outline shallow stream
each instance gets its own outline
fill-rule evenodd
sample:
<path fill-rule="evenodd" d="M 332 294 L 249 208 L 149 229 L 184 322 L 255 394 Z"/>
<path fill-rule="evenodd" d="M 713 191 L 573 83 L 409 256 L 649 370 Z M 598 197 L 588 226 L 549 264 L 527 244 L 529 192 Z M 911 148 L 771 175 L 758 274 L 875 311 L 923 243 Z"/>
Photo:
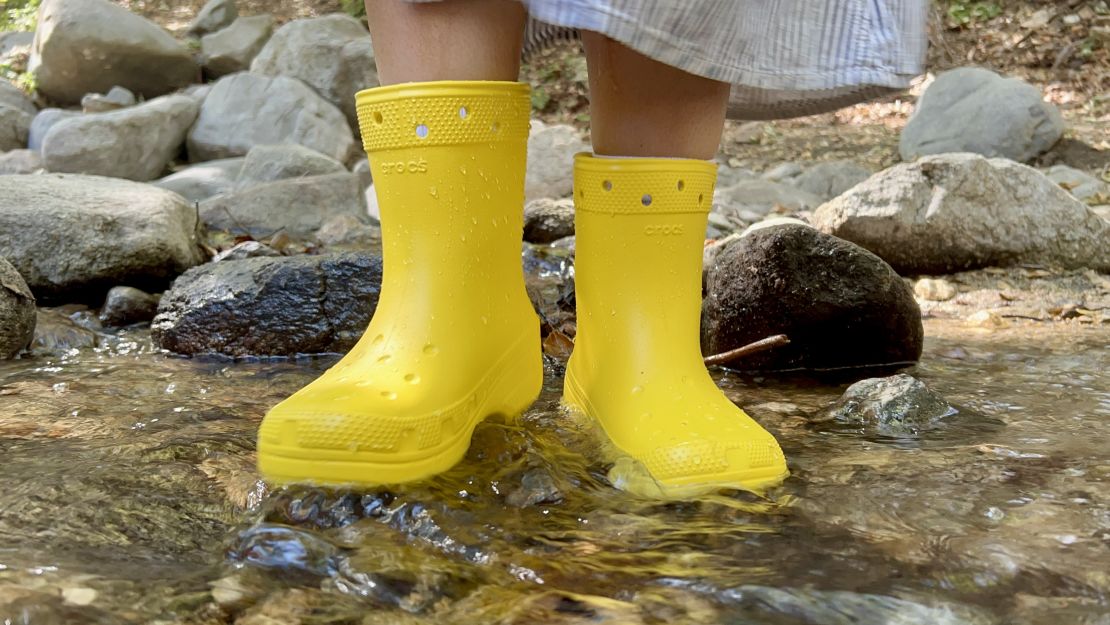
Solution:
<path fill-rule="evenodd" d="M 487 423 L 479 428 L 467 459 L 449 473 L 421 486 L 360 493 L 340 493 L 304 488 L 268 492 L 253 469 L 254 431 L 267 408 L 310 380 L 334 360 L 237 363 L 171 357 L 154 350 L 142 328 L 61 354 L 0 363 L 0 623 L 565 623 L 961 624 L 1110 623 L 1110 327 L 1029 323 L 988 330 L 931 318 L 923 363 L 910 371 L 962 410 L 934 430 L 897 437 L 813 421 L 842 392 L 844 385 L 715 374 L 723 389 L 780 438 L 794 475 L 766 499 L 728 492 L 681 503 L 637 499 L 610 487 L 589 432 L 559 407 L 561 378 L 550 368 L 543 395 L 519 424 Z"/>

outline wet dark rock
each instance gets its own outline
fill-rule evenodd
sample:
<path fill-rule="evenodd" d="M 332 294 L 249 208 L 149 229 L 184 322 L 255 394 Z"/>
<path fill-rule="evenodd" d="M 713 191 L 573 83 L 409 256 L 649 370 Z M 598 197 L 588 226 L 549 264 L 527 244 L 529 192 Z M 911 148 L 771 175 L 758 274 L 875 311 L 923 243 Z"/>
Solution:
<path fill-rule="evenodd" d="M 37 89 L 51 100 L 63 104 L 77 104 L 87 92 L 103 93 L 117 84 L 147 98 L 163 95 L 197 79 L 198 69 L 190 51 L 159 26 L 107 0 L 44 0 L 38 14 L 38 26 L 29 67 L 36 80 Z"/>
<path fill-rule="evenodd" d="M 217 254 L 211 261 L 216 262 L 228 260 L 240 260 L 248 258 L 265 257 L 274 257 L 281 256 L 280 252 L 265 244 L 260 242 L 251 240 L 242 242 L 232 247 Z"/>
<path fill-rule="evenodd" d="M 984 68 L 966 67 L 942 73 L 926 90 L 901 135 L 900 150 L 903 160 L 908 161 L 927 155 L 960 152 L 970 152 L 989 157 L 1002 157 L 1019 161 L 1028 161 L 1052 147 L 1063 136 L 1064 122 L 1062 115 L 1054 105 L 1045 101 L 1040 89 L 1017 78 L 1006 78 Z"/>
<path fill-rule="evenodd" d="M 33 354 L 37 356 L 60 356 L 72 350 L 96 347 L 100 344 L 100 335 L 95 331 L 79 324 L 61 310 L 41 309 L 37 313 L 33 339 L 31 347 Z"/>
<path fill-rule="evenodd" d="M 159 298 L 136 288 L 125 286 L 118 286 L 110 289 L 98 317 L 106 326 L 122 326 L 151 320 L 156 314 Z"/>
<path fill-rule="evenodd" d="M 840 399 L 827 409 L 824 418 L 846 425 L 858 426 L 885 436 L 903 437 L 915 435 L 923 430 L 932 429 L 938 422 L 958 412 L 944 398 L 930 389 L 919 380 L 904 373 L 885 378 L 869 378 L 851 385 Z"/>
<path fill-rule="evenodd" d="M 34 333 L 36 314 L 35 300 L 25 281 L 10 263 L 0 256 L 0 359 L 10 358 L 22 350 L 30 343 Z"/>
<path fill-rule="evenodd" d="M 524 210 L 524 240 L 533 243 L 549 243 L 564 237 L 574 235 L 574 218 L 575 212 L 573 200 L 569 199 L 558 200 L 548 199 L 539 199 L 528 203 Z"/>
<path fill-rule="evenodd" d="M 542 468 L 533 468 L 525 472 L 520 478 L 520 485 L 506 496 L 506 503 L 517 508 L 522 508 L 543 503 L 557 503 L 563 501 L 563 495 L 550 472 Z"/>
<path fill-rule="evenodd" d="M 736 366 L 747 370 L 834 369 L 871 366 L 878 367 L 915 362 L 920 357 L 923 341 L 921 315 L 911 289 L 883 260 L 858 246 L 804 226 L 789 224 L 759 230 L 724 242 L 706 267 L 706 291 L 702 315 L 702 344 L 705 355 L 722 353 L 776 334 L 787 334 L 792 344 L 743 358 Z"/>
<path fill-rule="evenodd" d="M 268 524 L 258 524 L 242 532 L 237 543 L 229 555 L 233 561 L 255 566 L 324 577 L 335 573 L 338 559 L 342 552 L 341 548 L 314 534 L 297 528 Z"/>
<path fill-rule="evenodd" d="M 200 214 L 203 222 L 212 228 L 239 234 L 246 234 L 257 238 L 269 236 L 280 230 L 292 236 L 308 236 L 320 228 L 326 221 L 339 215 L 362 217 L 366 214 L 365 198 L 357 175 L 347 172 L 333 174 L 285 179 L 251 186 L 237 191 L 208 198 L 200 203 Z"/>
<path fill-rule="evenodd" d="M 19 271 L 41 303 L 85 301 L 101 302 L 108 289 L 121 283 L 155 291 L 161 290 L 173 277 L 204 260 L 198 245 L 196 210 L 176 194 L 151 186 L 129 181 L 94 176 L 53 174 L 0 176 L 0 253 Z"/>
<path fill-rule="evenodd" d="M 182 354 L 221 354 L 229 356 L 291 356 L 296 354 L 345 352 L 351 348 L 364 331 L 377 304 L 381 275 L 380 257 L 359 253 L 344 254 L 227 260 L 198 267 L 180 276 L 163 296 L 152 329 L 153 339 L 163 348 Z"/>
<path fill-rule="evenodd" d="M 989 266 L 1040 264 L 1110 271 L 1110 224 L 1037 170 L 1006 159 L 988 159 L 972 154 L 943 154 L 896 166 L 879 173 L 816 210 L 812 222 L 820 230 L 855 243 L 879 255 L 901 273 L 937 274 Z"/>

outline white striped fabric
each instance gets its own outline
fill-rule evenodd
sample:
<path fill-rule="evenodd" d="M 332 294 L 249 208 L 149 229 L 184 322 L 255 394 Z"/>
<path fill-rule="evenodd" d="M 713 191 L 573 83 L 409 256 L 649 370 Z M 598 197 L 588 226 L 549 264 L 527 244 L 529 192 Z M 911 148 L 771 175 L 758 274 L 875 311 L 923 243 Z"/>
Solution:
<path fill-rule="evenodd" d="M 684 70 L 733 85 L 729 116 L 735 119 L 767 119 L 791 117 L 827 111 L 908 87 L 911 80 L 923 71 L 926 43 L 927 0 L 521 0 L 528 8 L 532 19 L 562 28 L 598 31 L 652 58 Z M 532 22 L 528 32 L 531 46 L 566 34 Z"/>

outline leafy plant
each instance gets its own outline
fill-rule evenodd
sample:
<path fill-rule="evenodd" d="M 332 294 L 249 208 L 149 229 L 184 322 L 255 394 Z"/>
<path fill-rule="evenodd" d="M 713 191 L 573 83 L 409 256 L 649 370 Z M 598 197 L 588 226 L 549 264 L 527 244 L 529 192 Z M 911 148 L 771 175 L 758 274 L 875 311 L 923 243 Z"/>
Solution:
<path fill-rule="evenodd" d="M 948 25 L 952 28 L 963 28 L 974 24 L 992 19 L 1001 14 L 1002 10 L 998 3 L 989 1 L 949 0 L 947 11 Z"/>
<path fill-rule="evenodd" d="M 37 16 L 40 0 L 0 0 L 0 32 L 11 31 L 32 31 L 36 28 Z"/>
<path fill-rule="evenodd" d="M 342 10 L 353 17 L 361 19 L 366 16 L 364 0 L 340 0 Z"/>

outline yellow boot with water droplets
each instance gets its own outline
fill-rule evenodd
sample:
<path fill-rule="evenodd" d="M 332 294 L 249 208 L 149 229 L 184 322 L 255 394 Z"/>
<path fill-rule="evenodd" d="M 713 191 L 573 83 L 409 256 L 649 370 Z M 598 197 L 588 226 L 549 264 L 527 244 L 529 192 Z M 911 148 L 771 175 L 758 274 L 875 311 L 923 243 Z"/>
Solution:
<path fill-rule="evenodd" d="M 543 378 L 538 321 L 525 290 L 521 261 L 522 207 L 530 104 L 527 86 L 518 82 L 448 82 L 403 84 L 366 90 L 357 94 L 358 114 L 380 206 L 383 249 L 383 278 L 379 302 L 368 329 L 352 351 L 324 375 L 272 409 L 261 424 L 258 443 L 259 468 L 265 478 L 276 483 L 305 482 L 329 485 L 379 485 L 415 481 L 449 469 L 464 456 L 476 423 L 493 413 L 512 417 L 527 408 L 538 395 Z"/>
<path fill-rule="evenodd" d="M 575 161 L 577 337 L 565 378 L 564 401 L 598 422 L 611 442 L 614 465 L 609 478 L 621 488 L 647 496 L 686 497 L 726 487 L 758 491 L 780 483 L 789 473 L 776 439 L 721 393 L 703 364 L 699 335 L 703 244 L 716 175 L 715 164 L 697 160 L 634 158 L 608 159 L 579 154 Z"/>

